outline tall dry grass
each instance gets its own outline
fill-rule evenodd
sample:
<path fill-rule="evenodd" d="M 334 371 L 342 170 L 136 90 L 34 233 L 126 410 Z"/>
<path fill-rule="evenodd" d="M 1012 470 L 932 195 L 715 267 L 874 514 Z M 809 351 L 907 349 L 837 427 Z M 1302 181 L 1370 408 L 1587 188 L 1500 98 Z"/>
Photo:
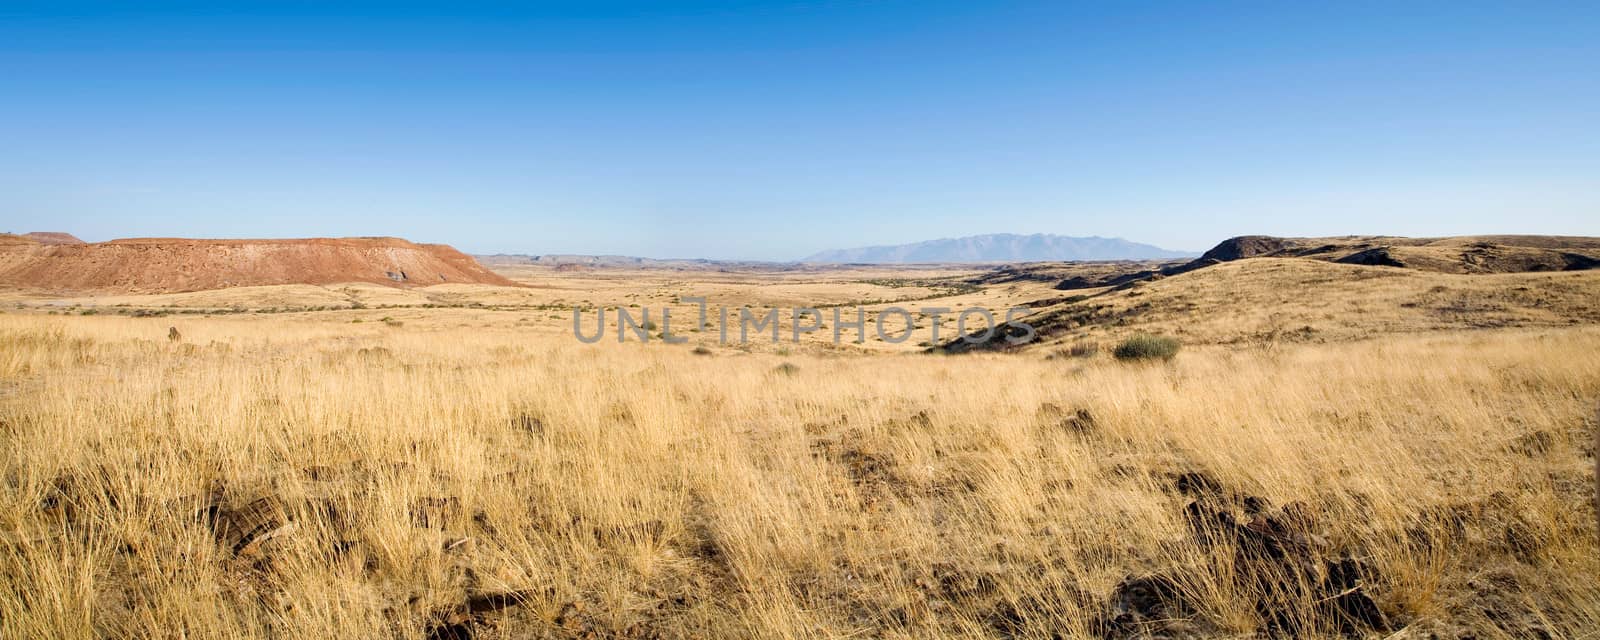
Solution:
<path fill-rule="evenodd" d="M 1600 391 L 1600 331 L 1589 329 L 1460 334 L 1269 350 L 1191 349 L 1165 365 L 1009 356 L 784 357 L 633 344 L 520 343 L 513 334 L 399 329 L 350 337 L 339 327 L 184 319 L 184 343 L 168 343 L 162 319 L 1 317 L 0 330 L 0 637 L 793 637 L 1123 637 L 1146 634 L 1335 636 L 1408 632 L 1453 637 L 1580 637 L 1600 626 L 1600 552 L 1591 505 L 1592 409 Z M 1384 620 L 1353 622 L 1342 601 L 1367 596 Z M 1344 568 L 1359 575 L 1328 590 Z"/>

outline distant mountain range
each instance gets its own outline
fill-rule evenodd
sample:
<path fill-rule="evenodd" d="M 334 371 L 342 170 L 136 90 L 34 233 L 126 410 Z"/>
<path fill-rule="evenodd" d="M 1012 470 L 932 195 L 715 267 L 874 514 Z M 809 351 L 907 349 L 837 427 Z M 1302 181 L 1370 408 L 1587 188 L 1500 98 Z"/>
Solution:
<path fill-rule="evenodd" d="M 1023 235 L 1011 234 L 989 234 L 890 246 L 877 246 L 825 251 L 803 258 L 802 262 L 829 263 L 988 263 L 1011 262 L 1131 260 L 1169 259 L 1195 257 L 1196 253 L 1169 250 L 1146 244 L 1131 242 L 1120 238 L 1076 237 L 1042 234 Z"/>

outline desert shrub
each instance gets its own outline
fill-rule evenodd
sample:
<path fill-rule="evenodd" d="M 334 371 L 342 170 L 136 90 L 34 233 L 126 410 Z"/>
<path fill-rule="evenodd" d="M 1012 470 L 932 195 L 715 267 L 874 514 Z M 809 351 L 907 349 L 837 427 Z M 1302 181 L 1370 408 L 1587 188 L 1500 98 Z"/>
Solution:
<path fill-rule="evenodd" d="M 1099 343 L 1086 341 L 1073 344 L 1068 350 L 1068 356 L 1075 358 L 1088 358 L 1096 355 L 1099 351 Z"/>
<path fill-rule="evenodd" d="M 774 370 L 775 373 L 783 375 L 795 375 L 799 370 L 799 366 L 786 362 L 777 366 Z"/>
<path fill-rule="evenodd" d="M 1165 360 L 1170 360 L 1176 355 L 1180 348 L 1180 343 L 1176 338 L 1146 334 L 1141 334 L 1130 337 L 1119 344 L 1112 353 L 1119 360 L 1131 361 L 1160 359 Z"/>

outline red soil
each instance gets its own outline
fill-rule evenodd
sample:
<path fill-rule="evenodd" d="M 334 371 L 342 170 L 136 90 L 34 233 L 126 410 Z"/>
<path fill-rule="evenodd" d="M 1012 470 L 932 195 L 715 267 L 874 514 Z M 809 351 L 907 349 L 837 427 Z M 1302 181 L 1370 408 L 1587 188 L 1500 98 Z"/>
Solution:
<path fill-rule="evenodd" d="M 46 244 L 25 236 L 0 236 L 0 285 L 73 292 L 163 293 L 215 289 L 239 286 L 365 282 L 400 287 L 409 287 L 448 283 L 472 283 L 511 286 L 516 284 L 488 270 L 470 257 L 446 245 L 417 244 L 398 238 L 325 238 L 269 240 L 204 240 L 165 238 L 138 238 L 86 244 Z"/>

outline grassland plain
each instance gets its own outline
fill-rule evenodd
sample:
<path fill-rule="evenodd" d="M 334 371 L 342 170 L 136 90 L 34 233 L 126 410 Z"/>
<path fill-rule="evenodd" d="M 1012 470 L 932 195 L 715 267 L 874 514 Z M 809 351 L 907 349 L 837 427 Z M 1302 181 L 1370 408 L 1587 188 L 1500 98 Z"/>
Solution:
<path fill-rule="evenodd" d="M 525 331 L 485 309 L 414 309 L 404 323 L 349 323 L 359 312 L 145 318 L 6 313 L 0 327 L 0 635 L 10 638 L 509 637 L 1124 637 L 1161 636 L 1584 637 L 1600 626 L 1600 552 L 1591 505 L 1600 328 L 1589 325 L 1405 332 L 1334 342 L 1192 343 L 1171 363 L 1128 365 L 1107 356 L 1043 359 L 1043 352 L 949 356 L 816 350 L 692 351 L 689 345 L 581 344 L 552 332 Z"/>

